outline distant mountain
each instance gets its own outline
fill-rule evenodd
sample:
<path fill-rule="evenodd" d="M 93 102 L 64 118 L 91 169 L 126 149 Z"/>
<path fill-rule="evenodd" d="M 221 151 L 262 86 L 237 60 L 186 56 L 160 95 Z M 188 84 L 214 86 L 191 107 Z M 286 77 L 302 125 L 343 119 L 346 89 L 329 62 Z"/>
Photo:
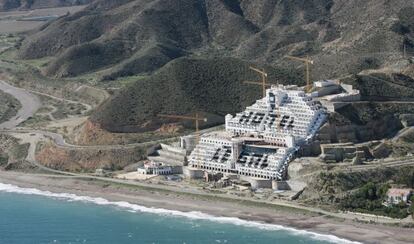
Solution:
<path fill-rule="evenodd" d="M 48 8 L 56 7 L 69 6 L 80 5 L 85 4 L 91 2 L 91 0 L 0 0 L 0 11 L 18 10 L 27 9 Z"/>
<path fill-rule="evenodd" d="M 59 77 L 75 76 L 99 70 L 103 80 L 145 73 L 153 73 L 152 77 L 141 79 L 122 90 L 104 104 L 91 116 L 91 120 L 109 131 L 120 132 L 143 131 L 157 129 L 163 123 L 155 116 L 159 113 L 188 114 L 198 111 L 209 117 L 209 124 L 222 122 L 224 114 L 237 112 L 260 96 L 260 89 L 241 84 L 244 79 L 256 79 L 255 74 L 247 67 L 252 63 L 265 68 L 271 75 L 270 80 L 293 84 L 303 84 L 303 64 L 285 59 L 285 55 L 308 56 L 316 62 L 312 67 L 312 79 L 325 79 L 360 74 L 350 81 L 361 91 L 365 100 L 376 99 L 393 100 L 414 98 L 412 82 L 413 71 L 408 69 L 405 76 L 386 73 L 387 68 L 407 64 L 407 59 L 403 59 L 403 50 L 408 55 L 414 55 L 414 1 L 394 0 L 190 0 L 95 0 L 82 11 L 58 19 L 44 26 L 36 33 L 26 38 L 22 44 L 19 54 L 22 59 L 32 59 L 55 56 L 43 71 L 48 75 Z M 384 116 L 380 110 L 354 110 L 344 115 L 352 122 L 356 118 L 363 117 L 366 111 L 375 111 L 367 117 L 374 118 Z M 399 109 L 387 109 L 386 114 L 391 114 Z M 378 70 L 376 76 L 369 75 L 370 70 Z"/>
<path fill-rule="evenodd" d="M 281 66 L 298 65 L 282 58 L 287 54 L 302 56 L 308 55 L 315 60 L 313 78 L 327 78 L 388 65 L 401 58 L 404 44 L 408 53 L 414 54 L 414 34 L 413 23 L 414 1 L 397 0 L 271 0 L 124 0 L 96 0 L 83 11 L 58 19 L 24 41 L 20 53 L 21 58 L 30 59 L 51 56 L 57 57 L 46 67 L 46 74 L 59 77 L 72 76 L 98 70 L 105 70 L 104 78 L 109 79 L 156 70 L 172 60 L 182 56 L 195 55 L 205 57 L 228 56 L 250 61 Z"/>

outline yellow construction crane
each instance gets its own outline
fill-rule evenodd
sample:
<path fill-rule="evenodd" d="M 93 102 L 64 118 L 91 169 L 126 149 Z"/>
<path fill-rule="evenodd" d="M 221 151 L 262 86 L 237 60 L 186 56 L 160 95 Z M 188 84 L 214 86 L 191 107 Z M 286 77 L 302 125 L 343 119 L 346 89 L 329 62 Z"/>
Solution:
<path fill-rule="evenodd" d="M 207 118 L 200 117 L 198 113 L 197 114 L 196 112 L 194 117 L 190 116 L 175 115 L 171 115 L 159 114 L 158 117 L 167 118 L 176 119 L 187 120 L 191 120 L 195 121 L 195 125 L 196 131 L 197 141 L 198 141 L 200 136 L 199 131 L 199 122 L 207 122 Z"/>
<path fill-rule="evenodd" d="M 310 69 L 309 65 L 312 64 L 314 64 L 314 61 L 310 59 L 309 59 L 308 55 L 306 58 L 295 57 L 291 56 L 284 56 L 292 60 L 304 62 L 306 70 L 306 86 L 305 91 L 307 92 L 311 89 L 310 80 Z"/>
<path fill-rule="evenodd" d="M 271 85 L 269 84 L 267 84 L 267 79 L 268 75 L 263 68 L 263 70 L 262 70 L 250 66 L 249 68 L 254 71 L 260 74 L 262 79 L 263 80 L 258 82 L 250 81 L 244 81 L 244 83 L 248 84 L 261 85 L 263 90 L 263 97 L 267 96 L 266 95 L 266 87 Z"/>

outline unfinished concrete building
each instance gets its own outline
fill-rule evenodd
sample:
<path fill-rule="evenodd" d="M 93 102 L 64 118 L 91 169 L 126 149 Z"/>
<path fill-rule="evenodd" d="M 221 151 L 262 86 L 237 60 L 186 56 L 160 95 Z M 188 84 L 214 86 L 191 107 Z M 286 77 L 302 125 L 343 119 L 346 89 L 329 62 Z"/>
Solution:
<path fill-rule="evenodd" d="M 289 162 L 294 158 L 294 154 L 301 146 L 311 140 L 325 120 L 326 116 L 325 110 L 317 103 L 313 101 L 311 96 L 302 91 L 297 86 L 273 86 L 266 91 L 266 96 L 233 117 L 229 115 L 225 116 L 226 126 L 225 131 L 206 134 L 202 136 L 199 143 L 189 157 L 189 167 L 191 168 L 215 172 L 231 173 L 268 180 L 281 180 L 285 178 Z"/>

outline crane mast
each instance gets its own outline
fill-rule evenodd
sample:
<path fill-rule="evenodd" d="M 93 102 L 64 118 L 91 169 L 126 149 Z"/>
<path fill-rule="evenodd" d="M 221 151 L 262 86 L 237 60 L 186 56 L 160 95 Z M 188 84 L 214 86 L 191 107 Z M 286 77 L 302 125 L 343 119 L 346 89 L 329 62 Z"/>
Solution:
<path fill-rule="evenodd" d="M 305 58 L 296 57 L 292 56 L 286 56 L 286 58 L 297 61 L 303 62 L 305 65 L 305 72 L 306 86 L 305 91 L 308 92 L 309 92 L 311 88 L 310 81 L 310 64 L 314 64 L 314 61 L 310 59 L 309 58 L 308 56 Z"/>
<path fill-rule="evenodd" d="M 260 81 L 244 81 L 244 83 L 248 84 L 261 85 L 262 87 L 263 93 L 263 97 L 267 96 L 266 95 L 266 87 L 271 85 L 267 84 L 267 79 L 268 75 L 263 68 L 263 70 L 260 70 L 260 69 L 250 66 L 249 68 L 254 71 L 258 73 L 261 76 L 262 80 Z"/>

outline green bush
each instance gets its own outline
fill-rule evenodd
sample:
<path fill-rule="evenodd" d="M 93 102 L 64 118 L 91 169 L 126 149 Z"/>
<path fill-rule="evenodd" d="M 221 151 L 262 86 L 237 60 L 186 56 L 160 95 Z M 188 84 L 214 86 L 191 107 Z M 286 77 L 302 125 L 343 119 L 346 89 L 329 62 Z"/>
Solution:
<path fill-rule="evenodd" d="M 404 218 L 408 216 L 408 209 L 406 203 L 401 203 L 397 205 L 389 206 L 385 206 L 382 204 L 386 198 L 386 194 L 390 186 L 386 184 L 376 184 L 372 182 L 369 182 L 363 186 L 353 193 L 349 195 L 341 201 L 340 205 L 342 209 L 347 210 L 365 213 L 380 215 L 386 216 L 394 218 Z"/>

